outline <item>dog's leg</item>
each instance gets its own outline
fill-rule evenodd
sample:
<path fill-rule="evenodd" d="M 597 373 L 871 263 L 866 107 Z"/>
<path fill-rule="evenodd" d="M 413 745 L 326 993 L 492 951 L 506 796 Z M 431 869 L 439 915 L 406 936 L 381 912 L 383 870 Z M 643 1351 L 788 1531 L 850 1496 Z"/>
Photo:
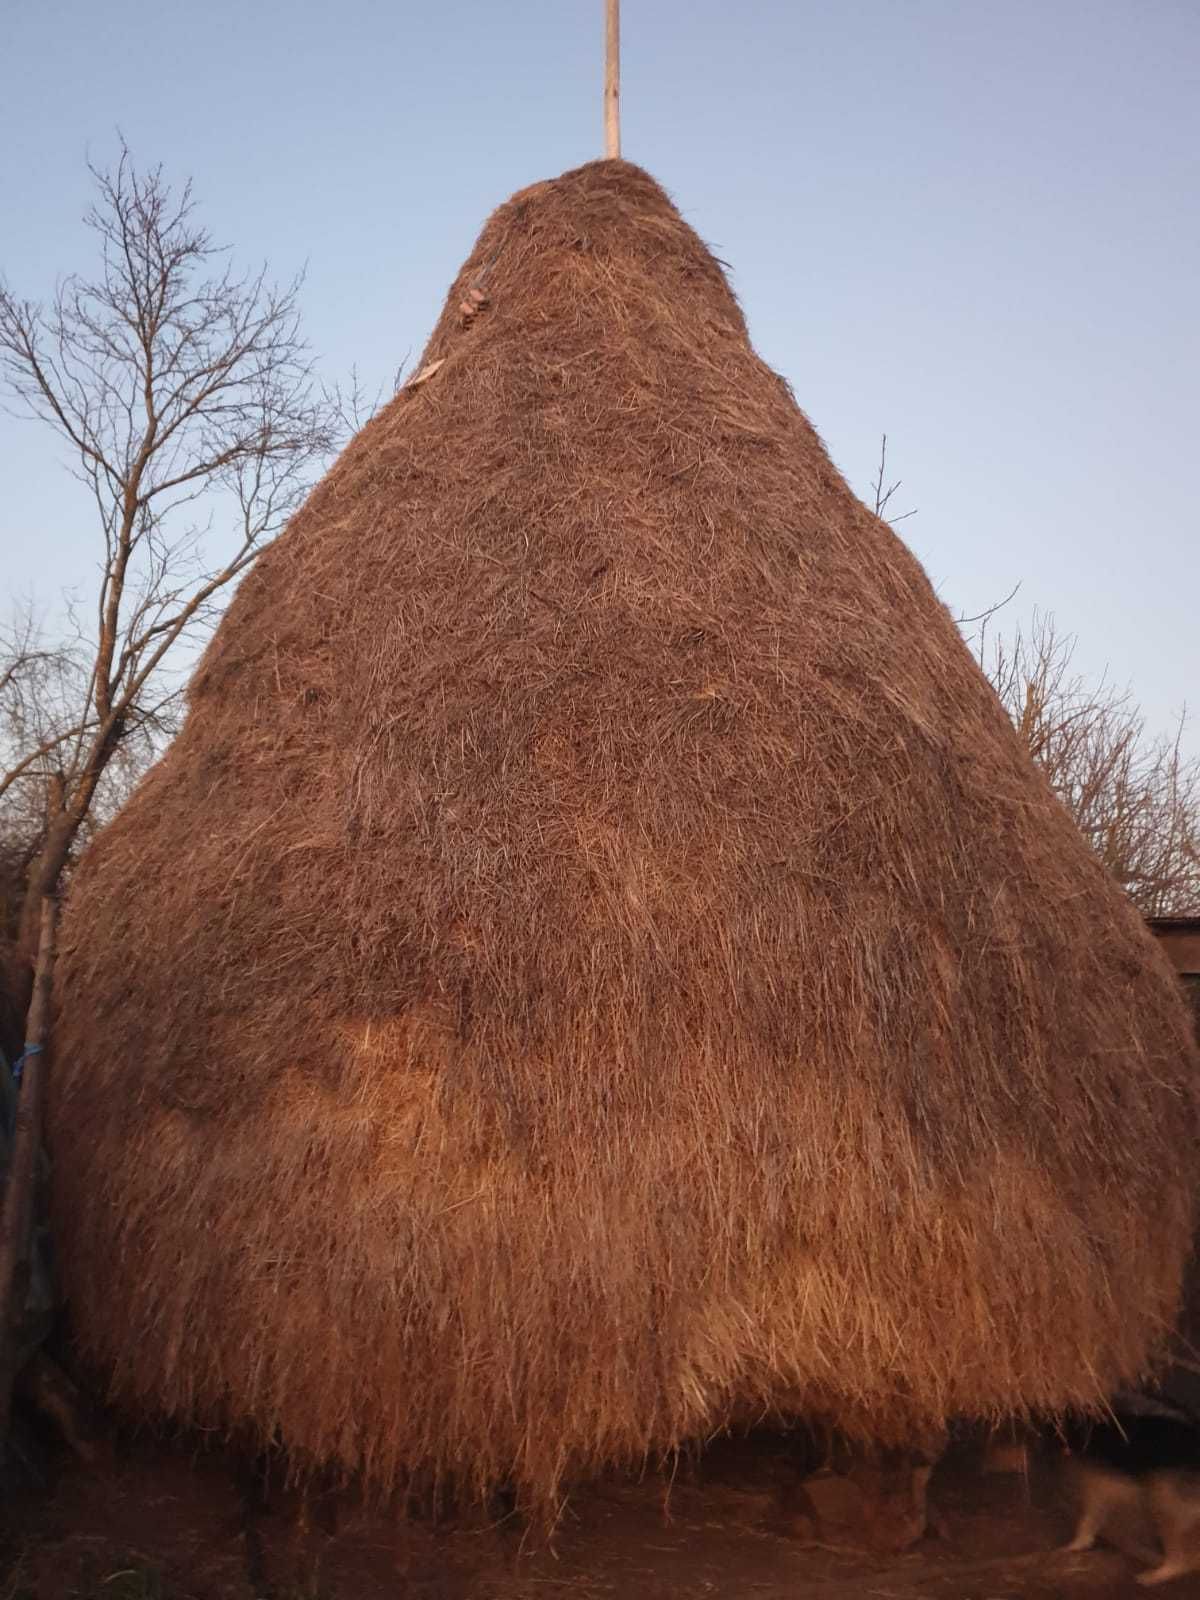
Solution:
<path fill-rule="evenodd" d="M 1159 1565 L 1139 1574 L 1136 1581 L 1143 1586 L 1154 1586 L 1200 1569 L 1200 1549 L 1197 1538 L 1200 1528 L 1200 1486 L 1195 1481 L 1164 1473 L 1155 1476 L 1147 1487 L 1147 1499 L 1162 1545 L 1162 1559 Z"/>
<path fill-rule="evenodd" d="M 1078 1471 L 1080 1514 L 1073 1538 L 1063 1549 L 1070 1552 L 1081 1552 L 1089 1550 L 1094 1546 L 1114 1512 L 1122 1506 L 1137 1498 L 1137 1488 L 1131 1482 L 1117 1475 L 1086 1467 Z"/>

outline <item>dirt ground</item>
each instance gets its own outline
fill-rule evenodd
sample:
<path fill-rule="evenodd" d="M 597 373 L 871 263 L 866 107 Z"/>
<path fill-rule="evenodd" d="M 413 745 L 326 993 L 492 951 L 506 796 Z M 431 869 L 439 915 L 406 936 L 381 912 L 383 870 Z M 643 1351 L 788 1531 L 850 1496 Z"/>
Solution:
<path fill-rule="evenodd" d="M 550 1546 L 513 1519 L 397 1524 L 342 1497 L 300 1510 L 293 1496 L 252 1511 L 228 1457 L 142 1441 L 122 1446 L 111 1469 L 90 1472 L 60 1461 L 41 1489 L 27 1485 L 6 1497 L 0 1600 L 425 1600 L 730 1600 L 744 1596 L 762 1600 L 906 1600 L 923 1595 L 945 1600 L 1109 1600 L 1148 1593 L 1133 1583 L 1138 1564 L 1116 1548 L 1072 1556 L 1055 1550 L 1069 1537 L 1071 1516 L 1062 1480 L 1048 1459 L 1035 1461 L 1026 1476 L 983 1476 L 978 1449 L 958 1449 L 941 1464 L 930 1487 L 930 1506 L 939 1531 L 902 1556 L 878 1557 L 805 1543 L 781 1510 L 779 1451 L 750 1439 L 710 1450 L 700 1462 L 673 1473 L 607 1481 L 576 1492 Z M 1169 1598 L 1200 1595 L 1200 1576 L 1180 1579 L 1158 1591 Z"/>

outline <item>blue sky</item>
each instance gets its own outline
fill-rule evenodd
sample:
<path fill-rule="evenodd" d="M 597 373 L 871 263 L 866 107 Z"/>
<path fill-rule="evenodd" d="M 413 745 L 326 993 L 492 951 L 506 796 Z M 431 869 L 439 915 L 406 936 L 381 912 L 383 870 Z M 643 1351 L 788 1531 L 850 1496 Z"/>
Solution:
<path fill-rule="evenodd" d="M 758 0 L 623 0 L 624 153 L 651 169 L 732 269 L 757 349 L 786 376 L 850 482 L 865 496 L 885 429 L 903 505 L 920 508 L 902 529 L 952 609 L 976 612 L 1021 583 L 1012 621 L 1038 606 L 1079 637 L 1078 665 L 1132 686 L 1156 728 L 1195 701 L 1189 746 L 1200 751 L 1200 449 L 1200 4 L 1195 0 Z M 445 0 L 440 4 L 105 0 L 2 0 L 0 17 L 0 270 L 22 295 L 45 296 L 59 272 L 88 267 L 86 157 L 108 162 L 119 125 L 139 161 L 194 179 L 204 221 L 248 265 L 266 258 L 280 278 L 306 263 L 305 322 L 325 375 L 382 380 L 423 345 L 450 281 L 488 212 L 516 188 L 601 154 L 601 0 Z M 95 555 L 88 501 L 59 469 L 60 450 L 34 426 L 0 416 L 0 540 L 8 588 L 53 603 L 63 584 L 86 585 Z"/>

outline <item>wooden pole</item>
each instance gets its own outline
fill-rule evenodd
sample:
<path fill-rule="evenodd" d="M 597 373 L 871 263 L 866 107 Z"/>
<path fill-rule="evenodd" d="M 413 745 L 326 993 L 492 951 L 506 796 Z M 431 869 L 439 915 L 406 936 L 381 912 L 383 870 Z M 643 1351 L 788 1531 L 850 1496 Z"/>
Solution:
<path fill-rule="evenodd" d="M 606 0 L 606 69 L 604 102 L 605 106 L 605 151 L 607 159 L 619 159 L 621 154 L 619 97 L 620 93 L 620 35 L 619 0 Z"/>
<path fill-rule="evenodd" d="M 33 991 L 26 1029 L 26 1043 L 14 1125 L 10 1166 L 0 1211 L 0 1442 L 7 1437 L 12 1390 L 16 1374 L 16 1334 L 20 1308 L 18 1291 L 23 1281 L 17 1269 L 29 1241 L 45 1085 L 44 1047 L 48 1030 L 57 903 L 47 895 L 41 901 L 39 940 Z"/>

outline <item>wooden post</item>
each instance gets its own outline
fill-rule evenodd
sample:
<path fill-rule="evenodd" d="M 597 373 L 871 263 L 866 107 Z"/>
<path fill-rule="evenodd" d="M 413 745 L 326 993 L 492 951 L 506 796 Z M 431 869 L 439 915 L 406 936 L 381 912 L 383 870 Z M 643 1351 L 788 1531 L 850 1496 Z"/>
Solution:
<path fill-rule="evenodd" d="M 17 1269 L 29 1240 L 38 1152 L 40 1146 L 45 1080 L 43 1051 L 48 1030 L 57 902 L 47 895 L 41 901 L 39 940 L 33 991 L 26 1028 L 26 1050 L 18 1096 L 9 1169 L 0 1212 L 0 1442 L 7 1437 L 12 1390 L 16 1374 L 16 1331 L 20 1308 L 16 1294 L 22 1278 Z"/>
<path fill-rule="evenodd" d="M 606 0 L 606 56 L 605 99 L 605 127 L 606 159 L 619 159 L 621 154 L 619 101 L 620 89 L 620 37 L 619 0 Z"/>

